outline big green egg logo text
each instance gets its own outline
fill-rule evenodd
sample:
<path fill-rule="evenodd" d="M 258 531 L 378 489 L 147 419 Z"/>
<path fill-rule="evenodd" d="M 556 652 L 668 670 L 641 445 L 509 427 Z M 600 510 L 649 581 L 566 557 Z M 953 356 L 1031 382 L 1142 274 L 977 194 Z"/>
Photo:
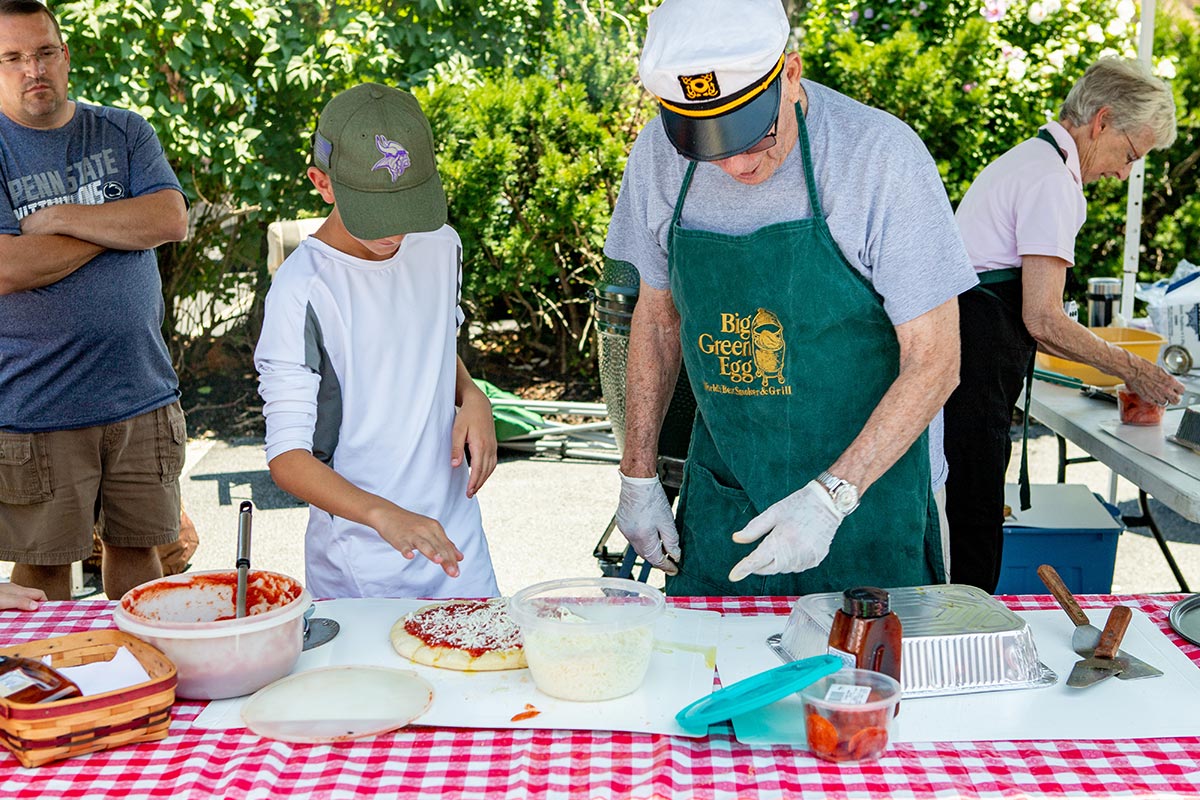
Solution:
<path fill-rule="evenodd" d="M 759 307 L 752 316 L 729 311 L 720 313 L 715 328 L 698 334 L 696 344 L 706 365 L 704 384 L 705 391 L 745 396 L 790 395 L 792 390 L 784 375 L 785 367 L 786 342 L 782 323 L 776 313 Z"/>

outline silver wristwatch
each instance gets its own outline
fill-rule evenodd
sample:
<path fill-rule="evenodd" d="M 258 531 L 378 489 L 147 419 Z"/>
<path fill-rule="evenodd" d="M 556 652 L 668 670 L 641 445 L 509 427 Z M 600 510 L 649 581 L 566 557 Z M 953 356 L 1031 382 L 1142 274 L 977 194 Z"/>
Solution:
<path fill-rule="evenodd" d="M 827 471 L 822 471 L 816 479 L 830 494 L 835 507 L 843 517 L 854 511 L 859 506 L 859 490 L 855 485 L 843 479 L 834 476 Z"/>

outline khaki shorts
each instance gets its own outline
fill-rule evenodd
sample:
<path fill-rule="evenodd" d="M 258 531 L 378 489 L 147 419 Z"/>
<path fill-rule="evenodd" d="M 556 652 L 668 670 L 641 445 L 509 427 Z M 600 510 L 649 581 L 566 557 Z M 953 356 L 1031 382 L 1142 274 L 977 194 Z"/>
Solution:
<path fill-rule="evenodd" d="M 59 565 L 85 560 L 93 550 L 93 525 L 99 521 L 102 541 L 115 547 L 152 547 L 177 541 L 180 521 L 180 476 L 186 452 L 186 429 L 179 401 L 122 422 L 82 429 L 28 434 L 0 432 L 0 560 L 37 565 Z"/>

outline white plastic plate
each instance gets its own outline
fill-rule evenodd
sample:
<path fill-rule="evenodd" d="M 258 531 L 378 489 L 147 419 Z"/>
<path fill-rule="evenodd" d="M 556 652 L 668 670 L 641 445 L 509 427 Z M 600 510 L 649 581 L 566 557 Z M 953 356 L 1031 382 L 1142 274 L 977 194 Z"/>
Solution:
<path fill-rule="evenodd" d="M 245 702 L 241 716 L 248 728 L 261 736 L 282 741 L 305 743 L 327 743 L 376 735 L 405 726 L 429 709 L 433 700 L 433 686 L 414 672 L 375 666 L 335 666 L 298 673 L 281 679 L 261 689 Z"/>

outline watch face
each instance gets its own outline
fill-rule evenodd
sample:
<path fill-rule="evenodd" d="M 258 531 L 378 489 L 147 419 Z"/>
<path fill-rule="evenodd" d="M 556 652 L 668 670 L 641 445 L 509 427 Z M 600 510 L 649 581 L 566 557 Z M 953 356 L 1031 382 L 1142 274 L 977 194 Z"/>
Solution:
<path fill-rule="evenodd" d="M 856 488 L 852 485 L 848 483 L 842 483 L 832 494 L 835 507 L 844 515 L 855 509 L 858 504 L 858 494 Z"/>

